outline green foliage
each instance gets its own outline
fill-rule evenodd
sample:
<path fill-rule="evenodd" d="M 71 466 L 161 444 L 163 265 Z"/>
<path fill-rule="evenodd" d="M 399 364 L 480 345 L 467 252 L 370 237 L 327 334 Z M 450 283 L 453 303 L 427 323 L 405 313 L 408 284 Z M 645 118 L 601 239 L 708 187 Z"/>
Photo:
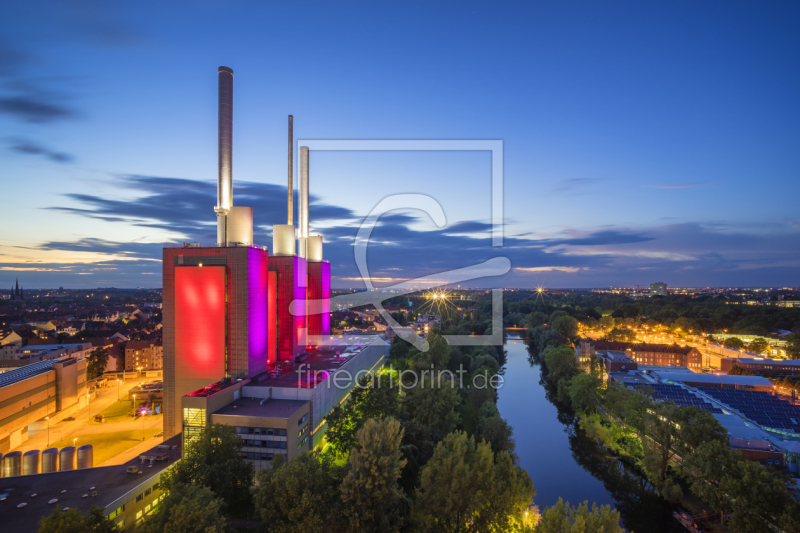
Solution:
<path fill-rule="evenodd" d="M 253 496 L 256 512 L 264 524 L 268 524 L 271 532 L 278 533 L 292 533 L 296 531 L 311 533 L 326 533 L 337 529 L 337 518 L 339 514 L 339 489 L 343 475 L 343 468 L 335 465 L 331 456 L 327 454 L 320 455 L 312 452 L 304 452 L 290 463 L 279 460 L 273 460 L 273 468 L 262 471 L 258 478 L 258 484 L 253 490 Z"/>
<path fill-rule="evenodd" d="M 61 507 L 57 506 L 52 513 L 42 518 L 39 522 L 39 533 L 111 533 L 116 531 L 114 524 L 103 515 L 103 510 L 93 505 L 88 512 L 84 513 L 75 507 L 63 512 Z"/>
<path fill-rule="evenodd" d="M 724 340 L 723 345 L 726 347 L 737 349 L 741 349 L 744 348 L 744 342 L 737 337 L 729 337 Z"/>
<path fill-rule="evenodd" d="M 738 365 L 738 364 L 734 363 L 731 368 L 728 372 L 728 375 L 750 375 L 752 374 Z"/>
<path fill-rule="evenodd" d="M 570 315 L 563 315 L 562 316 L 558 316 L 551 321 L 551 328 L 561 335 L 565 342 L 570 342 L 577 337 L 578 327 L 578 321 Z"/>
<path fill-rule="evenodd" d="M 598 392 L 602 386 L 602 380 L 598 375 L 590 373 L 582 373 L 571 379 L 567 384 L 566 389 L 570 399 L 570 403 L 575 410 L 579 412 L 590 413 L 596 412 L 599 401 L 599 397 Z"/>
<path fill-rule="evenodd" d="M 599 508 L 594 503 L 589 511 L 588 500 L 579 505 L 577 509 L 564 502 L 560 497 L 558 501 L 554 506 L 545 509 L 535 528 L 535 533 L 624 533 L 625 531 L 619 524 L 620 516 L 619 512 L 611 509 L 609 505 L 604 505 Z"/>
<path fill-rule="evenodd" d="M 787 340 L 788 342 L 786 348 L 787 354 L 790 359 L 796 360 L 800 359 L 800 333 L 793 333 L 787 336 Z"/>
<path fill-rule="evenodd" d="M 251 507 L 250 489 L 254 476 L 253 465 L 240 456 L 242 442 L 232 426 L 212 424 L 205 427 L 196 438 L 185 444 L 182 459 L 161 475 L 161 487 L 168 491 L 176 484 L 195 484 L 210 488 L 216 496 L 222 499 L 228 511 L 236 516 L 246 513 Z"/>
<path fill-rule="evenodd" d="M 768 524 L 775 524 L 776 520 L 789 510 L 794 501 L 786 486 L 788 479 L 771 468 L 766 468 L 756 462 L 746 460 L 741 456 L 721 481 L 722 489 L 731 496 L 731 507 L 733 511 L 733 516 L 729 524 L 735 531 L 745 533 L 754 533 L 769 530 Z"/>
<path fill-rule="evenodd" d="M 769 344 L 764 338 L 758 337 L 749 343 L 747 348 L 749 352 L 755 353 L 760 355 L 769 349 Z"/>
<path fill-rule="evenodd" d="M 729 498 L 720 483 L 726 474 L 732 469 L 735 458 L 727 443 L 717 440 L 700 443 L 695 451 L 686 457 L 681 466 L 683 472 L 690 481 L 691 491 L 709 505 L 715 511 L 720 513 L 720 520 L 724 524 L 725 511 L 728 507 Z"/>
<path fill-rule="evenodd" d="M 561 345 L 556 348 L 548 350 L 545 355 L 544 362 L 549 374 L 548 378 L 554 382 L 564 378 L 569 379 L 578 374 L 579 372 L 574 351 L 567 346 Z"/>
<path fill-rule="evenodd" d="M 450 348 L 445 339 L 437 333 L 430 333 L 427 339 L 429 344 L 429 348 L 427 352 L 417 352 L 416 361 L 414 367 L 417 371 L 428 370 L 443 370 L 447 368 L 450 356 Z"/>
<path fill-rule="evenodd" d="M 609 341 L 630 342 L 635 341 L 637 336 L 635 331 L 628 328 L 614 328 L 608 333 L 607 337 Z"/>
<path fill-rule="evenodd" d="M 515 449 L 515 440 L 513 436 L 513 429 L 501 416 L 497 415 L 479 419 L 475 436 L 475 440 L 479 442 L 482 441 L 489 443 L 494 454 L 505 452 L 513 453 Z M 494 405 L 492 402 L 486 402 L 490 405 Z"/>
<path fill-rule="evenodd" d="M 95 348 L 87 357 L 87 379 L 91 380 L 103 374 L 108 361 L 109 355 L 105 348 Z"/>
<path fill-rule="evenodd" d="M 400 410 L 399 387 L 393 376 L 387 375 L 379 375 L 375 376 L 367 375 L 362 378 L 359 383 L 351 392 L 347 401 L 333 408 L 326 418 L 328 426 L 326 438 L 333 447 L 336 454 L 344 457 L 357 443 L 356 433 L 370 418 L 381 418 L 389 416 L 399 417 Z"/>
<path fill-rule="evenodd" d="M 535 493 L 532 482 L 524 469 L 514 465 L 510 454 L 504 451 L 494 457 L 489 444 L 484 442 L 476 444 L 475 440 L 462 432 L 456 432 L 447 436 L 444 441 L 438 444 L 433 456 L 423 470 L 414 510 L 420 530 L 432 532 L 467 533 L 482 531 L 515 531 L 521 527 L 525 511 Z"/>
<path fill-rule="evenodd" d="M 461 418 L 456 410 L 460 400 L 457 388 L 457 384 L 453 381 L 446 381 L 443 376 L 430 377 L 427 373 L 419 381 L 415 387 L 409 390 L 405 399 L 404 405 L 414 421 L 420 424 L 431 427 L 441 435 L 446 435 L 455 429 Z"/>
<path fill-rule="evenodd" d="M 221 533 L 229 531 L 226 518 L 221 514 L 224 503 L 221 499 L 217 498 L 208 487 L 197 485 L 186 485 L 178 483 L 172 485 L 169 492 L 160 506 L 157 512 L 150 515 L 139 529 L 144 533 Z"/>
<path fill-rule="evenodd" d="M 402 471 L 400 482 L 401 487 L 406 495 L 412 495 L 418 483 L 420 472 L 433 455 L 436 444 L 441 440 L 439 434 L 431 428 L 412 421 L 403 421 L 401 424 L 403 431 L 401 445 L 401 449 L 404 458 L 407 462 Z"/>
<path fill-rule="evenodd" d="M 348 463 L 348 472 L 341 486 L 342 513 L 347 521 L 347 530 L 354 533 L 369 533 L 396 532 L 402 524 L 399 505 L 405 496 L 398 483 L 406 463 L 400 448 L 402 437 L 402 430 L 399 422 L 392 417 L 381 420 L 370 419 L 358 432 L 358 446 L 352 450 Z"/>

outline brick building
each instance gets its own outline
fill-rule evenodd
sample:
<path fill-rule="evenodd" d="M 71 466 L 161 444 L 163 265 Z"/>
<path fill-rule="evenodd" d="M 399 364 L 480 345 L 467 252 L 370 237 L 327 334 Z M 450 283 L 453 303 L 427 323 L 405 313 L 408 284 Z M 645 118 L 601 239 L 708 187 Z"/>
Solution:
<path fill-rule="evenodd" d="M 697 348 L 686 346 L 680 346 L 676 344 L 657 344 L 599 341 L 588 339 L 583 343 L 587 343 L 597 351 L 605 351 L 609 350 L 623 352 L 639 364 L 663 366 L 684 366 L 695 372 L 700 372 L 702 368 L 702 354 Z"/>
<path fill-rule="evenodd" d="M 125 371 L 148 370 L 157 370 L 163 368 L 163 346 L 160 340 L 148 340 L 144 341 L 129 341 L 125 347 Z"/>

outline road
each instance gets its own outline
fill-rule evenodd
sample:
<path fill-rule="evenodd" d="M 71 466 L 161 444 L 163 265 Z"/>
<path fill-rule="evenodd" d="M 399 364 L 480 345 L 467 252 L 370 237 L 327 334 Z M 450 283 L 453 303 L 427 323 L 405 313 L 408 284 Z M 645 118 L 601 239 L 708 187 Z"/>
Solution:
<path fill-rule="evenodd" d="M 63 421 L 67 415 L 58 413 L 51 417 L 50 423 L 49 436 L 47 426 L 42 429 L 30 430 L 28 439 L 13 451 L 43 450 L 49 447 L 48 443 L 56 442 L 66 438 L 90 434 L 107 433 L 140 429 L 153 429 L 154 433 L 161 431 L 163 424 L 163 416 L 145 417 L 144 421 L 138 419 L 134 421 L 106 424 L 87 424 L 86 422 L 116 402 L 118 397 L 123 398 L 127 397 L 129 390 L 141 383 L 155 381 L 151 378 L 128 379 L 121 385 L 118 393 L 116 385 L 98 391 L 97 396 L 91 400 L 88 406 L 73 413 L 74 421 Z M 155 440 L 149 439 L 145 443 Z"/>

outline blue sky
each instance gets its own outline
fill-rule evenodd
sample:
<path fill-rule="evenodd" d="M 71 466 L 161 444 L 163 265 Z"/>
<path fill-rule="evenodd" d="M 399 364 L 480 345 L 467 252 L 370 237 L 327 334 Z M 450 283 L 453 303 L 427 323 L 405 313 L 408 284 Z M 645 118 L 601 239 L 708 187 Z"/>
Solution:
<path fill-rule="evenodd" d="M 213 241 L 216 165 L 216 66 L 234 68 L 234 203 L 255 208 L 257 242 L 271 245 L 270 224 L 285 222 L 286 116 L 293 113 L 297 139 L 503 139 L 505 247 L 490 247 L 490 158 L 487 152 L 312 152 L 312 226 L 324 236 L 336 286 L 358 286 L 351 244 L 360 220 L 388 193 L 428 193 L 442 205 L 449 225 L 441 230 L 419 212 L 399 212 L 383 219 L 369 253 L 371 274 L 389 283 L 473 264 L 498 255 L 510 257 L 513 270 L 504 277 L 475 280 L 475 286 L 601 287 L 666 281 L 673 286 L 797 286 L 800 261 L 800 220 L 796 207 L 800 161 L 800 101 L 796 96 L 800 73 L 800 6 L 791 2 L 402 2 L 273 3 L 255 2 L 143 2 L 122 6 L 93 1 L 9 4 L 0 33 L 0 150 L 4 208 L 0 213 L 0 287 L 18 278 L 27 287 L 160 286 L 160 252 L 163 242 Z"/>

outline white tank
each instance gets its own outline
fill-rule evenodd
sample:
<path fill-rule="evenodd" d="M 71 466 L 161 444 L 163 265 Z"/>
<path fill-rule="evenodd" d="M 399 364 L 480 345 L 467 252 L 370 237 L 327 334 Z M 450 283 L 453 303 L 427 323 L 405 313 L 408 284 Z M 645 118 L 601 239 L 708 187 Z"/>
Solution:
<path fill-rule="evenodd" d="M 79 447 L 77 451 L 77 469 L 93 468 L 93 447 L 90 443 Z"/>
<path fill-rule="evenodd" d="M 71 446 L 60 449 L 60 457 L 59 461 L 60 465 L 60 471 L 75 470 L 76 466 L 76 450 L 74 446 Z"/>
<path fill-rule="evenodd" d="M 40 450 L 30 450 L 24 453 L 22 461 L 22 474 L 27 475 L 38 474 L 40 469 Z"/>
<path fill-rule="evenodd" d="M 41 457 L 41 473 L 58 472 L 58 466 L 59 452 L 57 448 L 50 448 L 43 451 Z"/>
<path fill-rule="evenodd" d="M 227 235 L 229 243 L 234 243 L 253 244 L 253 211 L 251 207 L 235 206 L 228 211 L 227 220 Z"/>
<path fill-rule="evenodd" d="M 323 238 L 319 235 L 308 236 L 306 247 L 307 252 L 306 257 L 308 262 L 322 262 L 323 258 Z"/>
<path fill-rule="evenodd" d="M 3 477 L 21 476 L 22 470 L 21 466 L 22 464 L 22 452 L 18 451 L 14 451 L 5 455 L 3 459 Z"/>
<path fill-rule="evenodd" d="M 273 227 L 273 247 L 271 251 L 271 255 L 295 255 L 295 225 L 287 225 L 275 224 Z"/>

